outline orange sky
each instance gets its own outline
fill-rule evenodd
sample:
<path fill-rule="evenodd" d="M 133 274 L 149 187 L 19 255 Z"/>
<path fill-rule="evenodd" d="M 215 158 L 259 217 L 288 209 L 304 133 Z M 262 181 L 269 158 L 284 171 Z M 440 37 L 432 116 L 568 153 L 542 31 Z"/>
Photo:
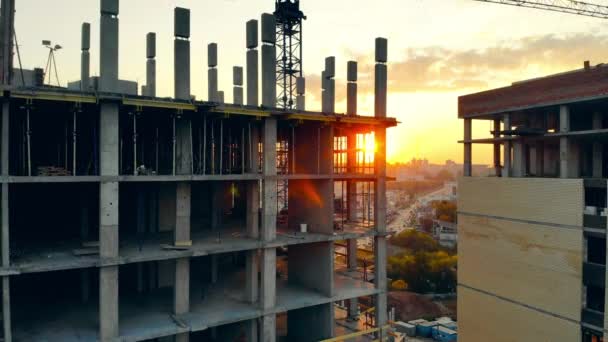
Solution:
<path fill-rule="evenodd" d="M 319 76 L 326 56 L 337 56 L 337 111 L 344 111 L 346 61 L 359 60 L 360 80 L 359 108 L 361 114 L 371 114 L 373 106 L 373 41 L 376 36 L 389 38 L 389 113 L 403 123 L 397 128 L 391 129 L 388 136 L 389 162 L 406 161 L 415 157 L 441 163 L 448 159 L 462 161 L 462 148 L 455 142 L 462 138 L 462 124 L 457 118 L 457 96 L 509 84 L 514 81 L 581 67 L 584 59 L 596 64 L 603 62 L 608 54 L 607 23 L 599 19 L 477 2 L 470 0 L 387 0 L 365 1 L 339 0 L 301 0 L 303 10 L 308 16 L 304 29 L 304 68 L 307 79 L 307 108 L 319 110 L 320 87 Z M 172 42 L 173 36 L 172 10 L 176 5 L 192 9 L 192 91 L 200 99 L 206 99 L 206 45 L 211 42 L 219 43 L 220 90 L 226 90 L 227 101 L 231 101 L 232 66 L 245 64 L 245 22 L 273 10 L 274 0 L 122 0 L 120 17 L 120 78 L 145 81 L 145 33 L 152 31 L 157 32 L 158 93 L 162 96 L 170 96 L 173 92 Z M 85 20 L 92 24 L 92 74 L 98 74 L 98 0 L 17 0 L 16 27 L 24 68 L 45 66 L 47 52 L 39 43 L 46 38 L 65 47 L 56 55 L 61 82 L 76 80 L 79 74 L 80 24 Z M 490 149 L 474 148 L 473 163 L 490 163 Z M 488 136 L 489 124 L 475 124 L 474 136 Z"/>

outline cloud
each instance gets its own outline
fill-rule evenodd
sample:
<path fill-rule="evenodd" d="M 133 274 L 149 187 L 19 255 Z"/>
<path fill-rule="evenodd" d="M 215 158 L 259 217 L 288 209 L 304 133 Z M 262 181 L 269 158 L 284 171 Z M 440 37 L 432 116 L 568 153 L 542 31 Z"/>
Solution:
<path fill-rule="evenodd" d="M 394 93 L 443 92 L 480 90 L 493 86 L 505 85 L 518 80 L 517 75 L 527 70 L 534 70 L 540 76 L 550 73 L 569 70 L 582 67 L 583 61 L 590 60 L 597 64 L 600 59 L 608 55 L 608 37 L 591 33 L 579 33 L 559 36 L 553 34 L 527 37 L 517 40 L 504 41 L 483 49 L 458 50 L 435 46 L 406 49 L 402 60 L 389 62 L 389 90 Z M 359 94 L 373 94 L 374 88 L 374 62 L 367 57 L 359 56 Z M 320 75 L 311 73 L 307 78 L 309 95 L 318 100 L 320 96 Z M 345 93 L 339 90 L 336 96 L 337 103 L 344 100 Z"/>

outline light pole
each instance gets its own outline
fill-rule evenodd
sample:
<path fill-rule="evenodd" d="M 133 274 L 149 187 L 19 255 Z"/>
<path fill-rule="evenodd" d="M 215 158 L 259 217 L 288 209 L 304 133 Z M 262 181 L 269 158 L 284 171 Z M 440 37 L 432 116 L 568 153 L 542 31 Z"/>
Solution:
<path fill-rule="evenodd" d="M 47 73 L 49 76 L 48 84 L 50 85 L 52 80 L 52 73 L 54 67 L 55 73 L 57 84 L 57 86 L 61 86 L 58 75 L 58 71 L 56 63 L 55 55 L 55 51 L 62 49 L 62 46 L 57 44 L 53 46 L 50 40 L 42 40 L 42 44 L 44 47 L 49 49 L 49 52 L 45 69 L 44 80 L 45 82 Z"/>

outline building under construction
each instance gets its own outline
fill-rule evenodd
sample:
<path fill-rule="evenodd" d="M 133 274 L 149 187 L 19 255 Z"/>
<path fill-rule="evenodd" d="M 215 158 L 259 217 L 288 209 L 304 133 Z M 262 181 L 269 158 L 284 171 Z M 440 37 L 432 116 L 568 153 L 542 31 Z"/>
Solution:
<path fill-rule="evenodd" d="M 607 149 L 608 67 L 604 65 L 592 66 L 586 61 L 584 68 L 556 75 L 514 83 L 510 86 L 459 97 L 459 117 L 464 119 L 464 176 L 459 183 L 458 223 L 459 237 L 458 302 L 459 336 L 466 341 L 572 341 L 597 342 L 602 340 L 608 326 L 606 311 L 606 254 L 608 153 Z M 471 159 L 475 144 L 493 145 L 495 177 L 471 177 Z M 472 138 L 472 124 L 481 120 L 491 123 L 490 138 Z"/>
<path fill-rule="evenodd" d="M 387 41 L 376 39 L 375 116 L 357 116 L 357 62 L 348 63 L 348 114 L 335 114 L 335 58 L 327 58 L 323 82 L 323 112 L 305 111 L 305 84 L 300 68 L 293 87 L 294 70 L 277 66 L 277 33 L 287 30 L 271 13 L 246 23 L 246 68 L 234 67 L 233 104 L 224 103 L 224 94 L 217 89 L 217 44 L 209 44 L 209 101 L 195 101 L 190 90 L 190 10 L 179 7 L 174 10 L 174 98 L 159 98 L 156 94 L 156 41 L 154 32 L 146 36 L 146 82 L 139 91 L 137 84 L 119 79 L 118 39 L 119 0 L 100 0 L 99 77 L 90 77 L 90 25 L 82 24 L 82 77 L 67 88 L 44 86 L 44 75 L 12 68 L 14 0 L 2 0 L 2 69 L 1 171 L 2 341 L 228 341 L 323 340 L 339 335 L 335 320 L 337 307 L 343 307 L 353 321 L 363 311 L 370 315 L 369 325 L 360 335 L 386 337 L 387 312 L 386 307 L 385 145 L 386 129 L 398 123 L 386 115 L 387 85 Z M 372 240 L 373 259 L 357 260 L 357 245 Z M 281 94 L 277 96 L 277 80 L 284 82 Z M 296 7 L 298 1 L 278 1 L 277 7 L 286 2 Z M 335 256 L 338 248 L 347 252 Z M 291 73 L 278 78 L 277 72 Z"/>

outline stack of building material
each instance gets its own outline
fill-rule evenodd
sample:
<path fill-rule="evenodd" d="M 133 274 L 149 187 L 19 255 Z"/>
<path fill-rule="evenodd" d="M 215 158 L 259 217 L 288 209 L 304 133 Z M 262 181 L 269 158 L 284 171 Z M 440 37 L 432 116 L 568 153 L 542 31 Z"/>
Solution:
<path fill-rule="evenodd" d="M 433 327 L 432 334 L 432 336 L 435 341 L 442 342 L 450 342 L 457 341 L 457 332 L 455 331 L 440 325 Z"/>
<path fill-rule="evenodd" d="M 424 337 L 432 337 L 433 331 L 434 328 L 438 326 L 438 322 L 432 321 L 434 322 L 424 322 L 416 325 L 416 328 L 417 336 Z"/>
<path fill-rule="evenodd" d="M 410 337 L 415 337 L 416 335 L 416 327 L 414 324 L 406 323 L 401 321 L 397 321 L 394 325 L 395 328 L 397 332 L 403 333 Z"/>

